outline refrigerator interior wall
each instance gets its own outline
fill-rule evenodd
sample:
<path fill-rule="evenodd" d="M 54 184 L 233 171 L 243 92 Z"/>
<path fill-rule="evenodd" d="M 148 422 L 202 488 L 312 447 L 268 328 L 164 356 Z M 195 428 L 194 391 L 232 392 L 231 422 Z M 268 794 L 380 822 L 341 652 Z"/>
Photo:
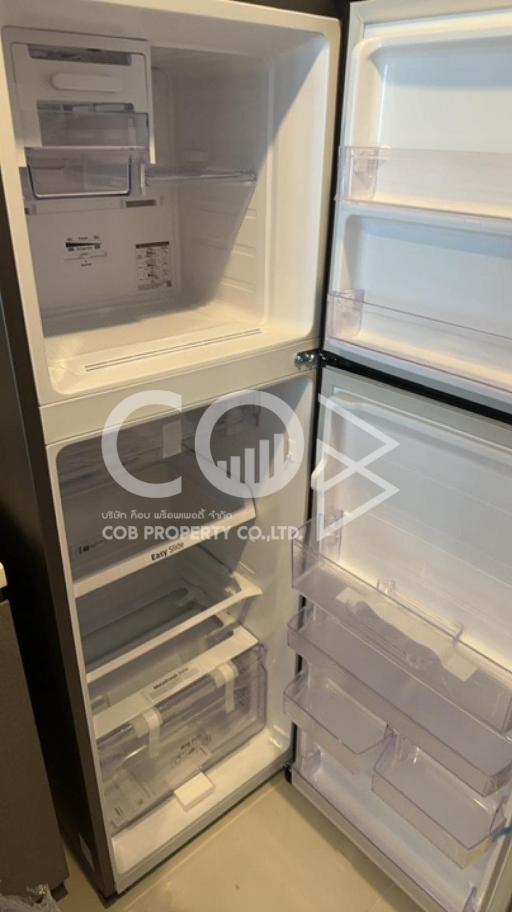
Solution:
<path fill-rule="evenodd" d="M 103 460 L 100 436 L 54 445 L 53 478 L 79 653 L 83 660 L 84 687 L 90 715 L 91 736 L 97 744 L 97 769 L 103 789 L 105 822 L 110 833 L 118 891 L 126 888 L 251 787 L 282 765 L 290 751 L 291 724 L 282 707 L 282 692 L 293 674 L 295 658 L 286 645 L 286 624 L 297 609 L 297 595 L 290 590 L 289 535 L 272 532 L 275 527 L 298 526 L 305 521 L 308 455 L 299 459 L 300 445 L 289 426 L 262 405 L 238 405 L 235 396 L 232 407 L 217 422 L 210 441 L 213 462 L 231 461 L 231 477 L 241 479 L 241 495 L 221 493 L 202 473 L 206 454 L 194 442 L 202 409 L 125 426 L 119 433 L 117 448 L 123 468 L 139 483 L 165 484 L 181 476 L 183 491 L 175 496 L 153 497 L 129 493 L 111 477 Z M 270 388 L 299 418 L 307 445 L 313 400 L 312 378 L 302 377 Z M 261 498 L 250 496 L 255 481 L 270 477 L 288 462 L 297 462 L 297 474 L 283 490 Z M 256 453 L 254 467 L 246 456 L 249 449 Z"/>
<path fill-rule="evenodd" d="M 509 621 L 512 574 L 508 543 L 512 511 L 512 453 L 508 427 L 420 397 L 338 371 L 325 370 L 318 461 L 313 477 L 315 516 L 293 543 L 293 586 L 308 600 L 289 628 L 289 644 L 306 662 L 303 673 L 286 690 L 285 707 L 300 729 L 297 772 L 427 894 L 449 912 L 474 912 L 483 908 L 512 813 L 512 628 Z"/>
<path fill-rule="evenodd" d="M 122 82 L 116 54 L 123 57 L 123 39 L 100 39 L 87 38 L 94 62 L 83 61 L 83 49 L 73 49 L 74 34 L 59 36 L 54 32 L 30 31 L 20 52 L 23 29 L 16 29 L 16 44 L 3 35 L 18 142 L 28 167 L 21 169 L 29 239 L 37 289 L 36 317 L 42 329 L 46 365 L 53 390 L 50 400 L 158 375 L 312 337 L 317 331 L 315 313 L 322 262 L 338 32 L 336 22 L 319 20 L 319 31 L 304 31 L 300 14 L 286 13 L 287 29 L 238 21 L 236 35 L 217 27 L 214 3 L 209 21 L 184 12 L 158 16 L 145 9 L 135 32 L 152 72 L 138 71 L 138 95 L 146 93 L 151 114 L 141 112 L 129 93 L 108 88 Z M 32 103 L 30 136 L 38 129 L 39 144 L 23 137 L 21 110 L 28 93 Z M 92 89 L 101 79 L 100 96 L 99 102 Z M 124 56 L 134 59 L 132 39 Z M 46 42 L 48 59 L 39 60 Z"/>
<path fill-rule="evenodd" d="M 363 26 L 354 38 L 349 59 L 327 334 L 327 347 L 354 357 L 480 394 L 488 399 L 510 401 L 511 383 L 512 328 L 506 290 L 511 280 L 512 200 L 505 189 L 512 164 L 512 131 L 503 111 L 512 90 L 512 13 L 491 10 L 464 15 L 432 15 L 413 13 L 414 18 Z"/>

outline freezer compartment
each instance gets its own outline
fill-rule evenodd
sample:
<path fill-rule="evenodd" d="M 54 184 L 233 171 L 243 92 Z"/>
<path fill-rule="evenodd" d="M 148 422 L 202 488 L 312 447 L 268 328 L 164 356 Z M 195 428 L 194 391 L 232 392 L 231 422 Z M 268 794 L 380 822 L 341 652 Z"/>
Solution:
<path fill-rule="evenodd" d="M 372 782 L 373 791 L 436 846 L 461 869 L 474 863 L 489 850 L 506 821 L 505 812 L 506 794 L 499 792 L 485 799 L 467 787 L 434 760 L 406 739 L 398 737 L 389 743 L 376 764 Z"/>
<path fill-rule="evenodd" d="M 265 725 L 265 689 L 264 649 L 245 630 L 233 630 L 232 641 L 228 640 L 151 682 L 137 694 L 131 695 L 132 706 L 128 716 L 123 702 L 96 715 L 95 722 L 109 824 L 112 832 L 118 831 L 172 795 L 186 809 L 211 793 L 213 786 L 206 777 L 200 775 L 219 762 L 260 731 Z M 130 714 L 138 701 L 138 712 Z M 253 643 L 247 649 L 249 636 Z"/>
<path fill-rule="evenodd" d="M 362 663 L 360 674 L 364 678 L 364 664 L 377 664 L 384 669 L 388 664 L 394 667 L 390 674 L 399 676 L 406 686 L 409 676 L 438 694 L 442 701 L 451 703 L 456 713 L 467 712 L 498 732 L 507 733 L 512 725 L 512 673 L 464 643 L 462 626 L 447 621 L 400 600 L 401 577 L 378 581 L 376 586 L 355 575 L 344 564 L 343 536 L 337 535 L 319 537 L 319 525 L 312 519 L 293 541 L 293 585 L 303 596 L 326 609 L 347 640 L 353 642 Z M 431 581 L 430 592 L 433 607 L 438 599 L 435 581 Z M 383 524 L 382 535 L 389 531 Z"/>
<path fill-rule="evenodd" d="M 295 724 L 354 774 L 372 767 L 383 750 L 388 737 L 387 723 L 370 712 L 314 667 L 310 667 L 301 672 L 287 687 L 284 696 L 285 711 Z"/>
<path fill-rule="evenodd" d="M 375 352 L 393 356 L 411 363 L 433 367 L 433 353 L 436 367 L 451 374 L 500 388 L 507 388 L 509 384 L 509 366 L 512 355 L 512 339 L 508 335 L 481 330 L 446 320 L 432 318 L 386 305 L 372 303 L 366 297 L 365 292 L 349 289 L 341 292 L 333 291 L 328 298 L 329 317 L 327 335 L 334 342 L 344 342 Z"/>
<path fill-rule="evenodd" d="M 377 204 L 455 213 L 472 216 L 509 218 L 512 213 L 512 193 L 507 191 L 512 173 L 512 154 L 503 152 L 433 149 L 409 149 L 379 146 L 375 147 L 344 147 L 341 156 L 340 184 L 339 193 L 342 200 L 362 204 Z"/>
<path fill-rule="evenodd" d="M 314 664 L 347 693 L 426 752 L 481 795 L 488 795 L 509 781 L 512 775 L 512 741 L 506 736 L 498 733 L 404 669 L 400 663 L 391 660 L 371 643 L 360 638 L 336 617 L 322 608 L 309 606 L 293 619 L 289 626 L 289 645 L 310 664 Z M 428 655 L 428 650 L 422 653 L 415 647 L 413 655 L 417 657 Z"/>
<path fill-rule="evenodd" d="M 209 617 L 227 610 L 239 617 L 243 616 L 252 600 L 261 594 L 261 589 L 250 579 L 237 572 L 233 572 L 215 556 L 216 551 L 210 542 L 208 551 L 203 544 L 176 554 L 169 562 L 160 562 L 87 594 L 76 600 L 83 648 L 89 679 L 128 662 L 137 654 L 141 654 L 199 624 Z"/>

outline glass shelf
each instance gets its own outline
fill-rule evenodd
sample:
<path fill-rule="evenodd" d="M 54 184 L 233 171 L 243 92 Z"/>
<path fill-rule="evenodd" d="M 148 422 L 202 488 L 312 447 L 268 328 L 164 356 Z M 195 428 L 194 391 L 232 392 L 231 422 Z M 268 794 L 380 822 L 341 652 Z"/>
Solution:
<path fill-rule="evenodd" d="M 203 182 L 208 181 L 236 183 L 246 185 L 253 185 L 256 181 L 256 175 L 254 171 L 248 170 L 235 170 L 208 168 L 199 169 L 179 168 L 167 165 L 145 165 L 143 183 L 149 186 L 163 182 L 192 182 L 199 181 Z"/>
<path fill-rule="evenodd" d="M 328 335 L 333 342 L 342 342 L 432 368 L 502 389 L 510 389 L 512 385 L 512 338 L 484 330 L 480 330 L 452 322 L 435 319 L 367 301 L 363 290 L 333 291 L 328 298 Z"/>
<path fill-rule="evenodd" d="M 386 742 L 387 724 L 366 709 L 313 667 L 302 672 L 285 688 L 284 707 L 288 715 L 297 726 L 353 773 L 358 773 L 361 769 L 371 767 L 382 752 Z"/>
<path fill-rule="evenodd" d="M 499 831 L 505 824 L 504 806 L 506 798 L 501 792 L 485 799 L 468 788 L 416 746 L 402 738 L 398 737 L 390 741 L 376 764 L 372 784 L 373 791 L 459 867 L 464 868 L 477 862 L 490 848 Z"/>
<path fill-rule="evenodd" d="M 512 154 L 484 152 L 394 148 L 383 147 L 347 147 L 342 151 L 339 194 L 342 199 L 359 204 L 386 205 L 473 217 L 494 218 L 510 218 L 512 214 L 512 193 L 511 188 L 512 166 Z"/>

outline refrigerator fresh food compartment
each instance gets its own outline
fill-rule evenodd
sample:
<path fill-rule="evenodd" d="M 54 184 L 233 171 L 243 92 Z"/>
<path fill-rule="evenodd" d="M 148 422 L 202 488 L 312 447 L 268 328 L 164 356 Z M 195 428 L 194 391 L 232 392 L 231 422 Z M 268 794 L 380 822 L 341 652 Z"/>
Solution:
<path fill-rule="evenodd" d="M 463 784 L 454 776 L 417 747 L 399 736 L 389 743 L 376 764 L 372 782 L 373 791 L 418 830 L 445 855 L 461 868 L 474 864 L 487 852 L 506 823 L 505 814 L 506 795 L 499 792 L 484 799 Z"/>
<path fill-rule="evenodd" d="M 284 696 L 285 710 L 296 726 L 306 733 L 349 770 L 353 773 L 372 767 L 386 744 L 388 727 L 386 722 L 375 716 L 315 668 L 310 667 L 299 674 L 286 688 Z"/>
<path fill-rule="evenodd" d="M 328 321 L 327 336 L 334 342 L 345 342 L 371 351 L 388 355 L 416 364 L 421 364 L 494 387 L 506 389 L 510 386 L 510 371 L 508 367 L 512 354 L 512 338 L 505 334 L 491 332 L 435 318 L 368 301 L 364 291 L 348 290 L 331 292 L 328 297 Z"/>
<path fill-rule="evenodd" d="M 253 598 L 261 596 L 261 588 L 238 572 L 233 572 L 202 545 L 175 554 L 169 563 L 161 562 L 87 594 L 76 601 L 84 654 L 89 680 L 129 662 L 132 658 L 176 637 L 210 617 L 228 610 L 239 618 L 243 616 Z"/>
<path fill-rule="evenodd" d="M 372 787 L 372 769 L 355 777 L 320 745 L 306 736 L 300 735 L 292 776 L 293 784 L 353 842 L 389 871 L 389 861 L 397 870 L 388 872 L 408 891 L 407 884 L 414 889 L 410 895 L 421 901 L 414 891 L 419 886 L 428 899 L 446 912 L 474 912 L 481 907 L 482 883 L 485 879 L 487 866 L 492 864 L 492 851 L 467 868 L 460 868 L 444 853 L 376 794 Z M 497 850 L 501 843 L 499 838 L 495 844 Z"/>
<path fill-rule="evenodd" d="M 197 658 L 195 667 L 181 666 L 165 678 L 154 682 L 140 695 L 147 704 L 140 713 L 97 741 L 111 829 L 115 833 L 173 794 L 180 800 L 180 787 L 223 759 L 260 731 L 265 725 L 265 676 L 263 647 L 254 645 L 237 655 L 216 661 L 215 649 Z M 203 783 L 196 800 L 211 792 Z M 101 713 L 95 720 L 101 727 Z"/>
<path fill-rule="evenodd" d="M 506 193 L 512 174 L 512 153 L 461 150 L 425 149 L 381 147 L 344 147 L 340 159 L 340 182 L 339 195 L 342 200 L 362 204 L 388 205 L 473 216 L 510 218 L 512 214 L 512 193 Z"/>
<path fill-rule="evenodd" d="M 424 610 L 400 601 L 401 578 L 383 581 L 376 587 L 357 576 L 344 566 L 343 536 L 335 535 L 319 538 L 319 528 L 314 519 L 306 524 L 292 543 L 293 585 L 302 595 L 331 613 L 334 621 L 347 630 L 347 635 L 357 641 L 360 654 L 376 655 L 376 661 L 396 665 L 403 680 L 412 677 L 437 693 L 442 700 L 452 703 L 456 712 L 466 711 L 499 733 L 508 733 L 512 724 L 512 673 L 464 643 L 463 629 L 456 624 L 449 624 L 427 611 L 436 607 L 436 589 L 434 580 L 431 586 L 432 603 Z"/>
<path fill-rule="evenodd" d="M 406 671 L 402 665 L 390 659 L 369 641 L 364 641 L 330 612 L 316 606 L 303 611 L 290 622 L 288 641 L 290 646 L 310 664 L 315 665 L 358 702 L 425 751 L 481 795 L 489 795 L 509 781 L 512 775 L 512 742 L 508 737 L 498 733 Z"/>

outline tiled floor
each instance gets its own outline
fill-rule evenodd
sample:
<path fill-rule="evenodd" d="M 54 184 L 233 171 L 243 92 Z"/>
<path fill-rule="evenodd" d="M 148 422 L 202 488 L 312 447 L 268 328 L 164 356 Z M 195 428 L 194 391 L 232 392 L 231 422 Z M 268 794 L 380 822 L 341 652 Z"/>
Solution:
<path fill-rule="evenodd" d="M 313 912 L 419 912 L 415 904 L 400 891 L 340 833 L 279 775 L 120 898 L 110 907 L 116 912 Z M 68 895 L 58 903 L 63 912 L 101 912 L 104 907 L 84 877 L 74 860 L 70 859 L 71 878 L 68 882 Z"/>

